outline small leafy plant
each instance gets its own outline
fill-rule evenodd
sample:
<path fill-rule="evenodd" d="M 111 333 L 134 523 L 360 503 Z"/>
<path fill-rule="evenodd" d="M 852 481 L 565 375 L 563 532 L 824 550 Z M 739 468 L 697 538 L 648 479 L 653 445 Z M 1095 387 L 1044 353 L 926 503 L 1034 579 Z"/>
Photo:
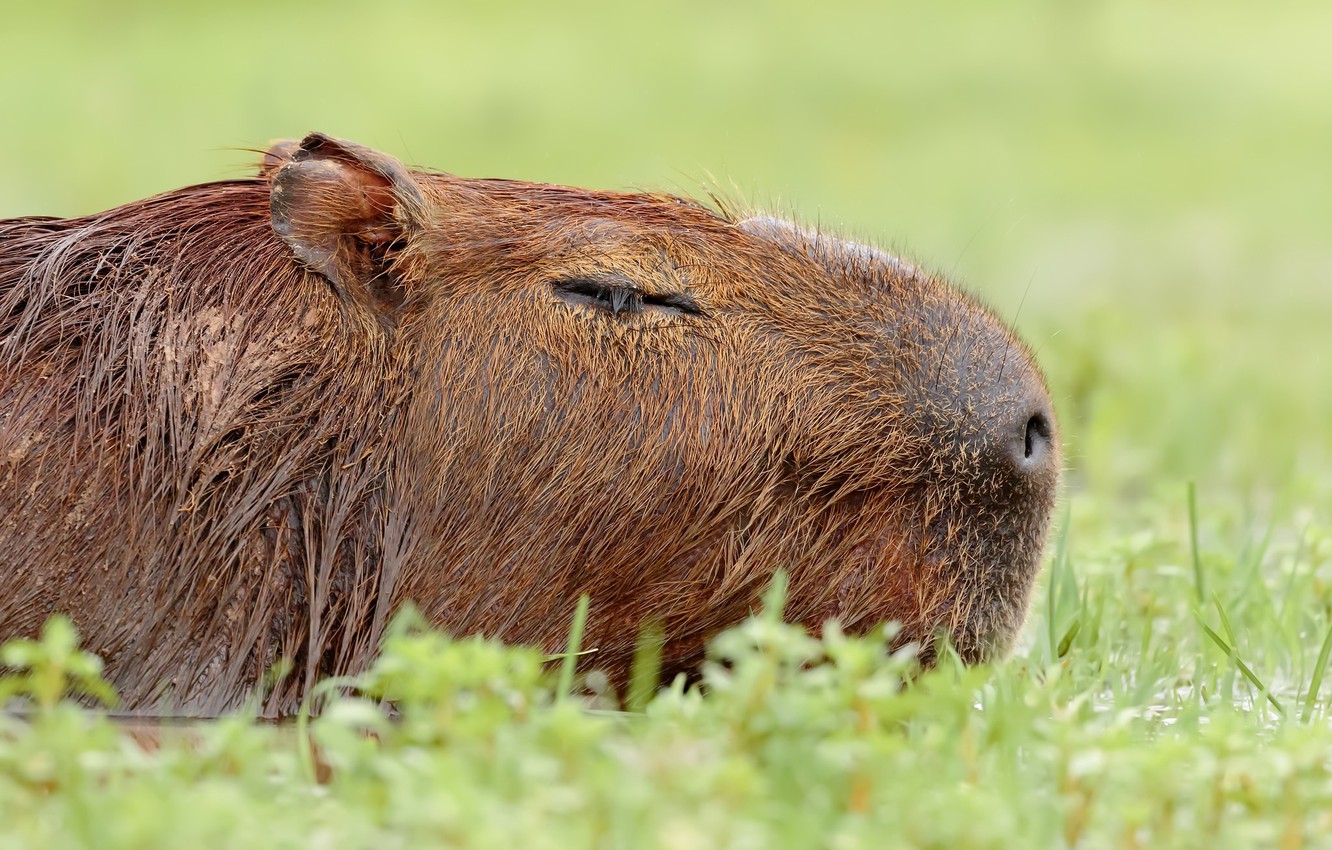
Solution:
<path fill-rule="evenodd" d="M 55 615 L 45 623 L 39 640 L 17 639 L 0 646 L 0 672 L 9 671 L 0 677 L 0 708 L 13 697 L 25 697 L 41 713 L 50 713 L 61 700 L 72 693 L 93 697 L 107 707 L 115 707 L 118 699 L 111 687 L 101 676 L 103 666 L 100 657 L 79 649 L 77 632 L 71 621 L 63 615 Z"/>

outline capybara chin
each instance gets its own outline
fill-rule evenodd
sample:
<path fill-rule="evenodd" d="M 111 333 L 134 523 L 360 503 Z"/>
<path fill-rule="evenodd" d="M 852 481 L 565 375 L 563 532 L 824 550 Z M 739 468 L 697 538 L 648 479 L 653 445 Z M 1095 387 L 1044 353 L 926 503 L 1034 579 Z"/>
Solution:
<path fill-rule="evenodd" d="M 578 595 L 590 594 L 589 664 L 622 678 L 643 623 L 665 628 L 664 673 L 692 670 L 710 636 L 747 616 L 777 568 L 789 570 L 788 617 L 816 629 L 829 617 L 856 631 L 895 619 L 928 656 L 941 633 L 971 662 L 1007 648 L 1024 618 L 1057 486 L 1061 455 L 1049 397 L 1030 354 L 993 315 L 934 275 L 887 254 L 770 219 L 732 216 L 676 196 L 619 193 L 412 171 L 390 156 L 316 133 L 271 149 L 257 178 L 198 185 L 81 218 L 0 221 L 0 639 L 33 634 L 53 612 L 69 613 L 131 711 L 206 714 L 240 706 L 279 658 L 295 670 L 261 698 L 265 714 L 291 713 L 318 677 L 359 671 L 372 659 L 390 614 L 409 600 L 444 630 L 561 648 Z"/>

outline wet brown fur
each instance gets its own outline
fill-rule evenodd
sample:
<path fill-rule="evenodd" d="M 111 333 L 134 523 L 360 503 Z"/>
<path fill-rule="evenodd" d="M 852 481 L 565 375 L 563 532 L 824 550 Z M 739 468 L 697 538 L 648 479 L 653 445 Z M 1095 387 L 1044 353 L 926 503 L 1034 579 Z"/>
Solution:
<path fill-rule="evenodd" d="M 693 668 L 707 636 L 745 616 L 778 566 L 791 572 L 789 617 L 815 627 L 832 615 L 854 630 L 891 618 L 928 646 L 939 629 L 972 661 L 1008 644 L 1023 620 L 1057 482 L 1057 437 L 1046 465 L 1019 475 L 995 457 L 995 434 L 1032 404 L 1048 413 L 1048 397 L 1030 355 L 992 315 L 936 277 L 875 251 L 763 219 L 739 220 L 684 199 L 409 172 L 384 155 L 318 136 L 274 152 L 259 178 L 194 186 L 83 218 L 0 221 L 0 638 L 33 634 L 52 612 L 69 612 L 131 710 L 207 714 L 238 706 L 280 657 L 296 668 L 261 700 L 264 714 L 290 713 L 318 677 L 360 670 L 373 655 L 389 614 L 408 599 L 444 628 L 560 647 L 578 594 L 591 594 L 590 663 L 622 674 L 645 619 L 665 625 L 667 672 Z M 623 279 L 652 298 L 689 294 L 698 313 L 652 308 L 617 314 L 560 293 L 561 280 Z"/>

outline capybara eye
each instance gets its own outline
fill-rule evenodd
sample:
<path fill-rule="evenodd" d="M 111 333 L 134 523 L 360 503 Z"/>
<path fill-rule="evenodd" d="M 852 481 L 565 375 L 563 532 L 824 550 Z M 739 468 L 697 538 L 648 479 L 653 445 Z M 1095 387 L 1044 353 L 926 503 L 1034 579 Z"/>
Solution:
<path fill-rule="evenodd" d="M 640 312 L 642 307 L 641 296 L 631 285 L 585 278 L 573 278 L 554 282 L 553 287 L 556 295 L 571 304 L 594 307 L 615 314 Z"/>
<path fill-rule="evenodd" d="M 703 312 L 691 297 L 683 293 L 653 294 L 644 292 L 628 280 L 616 277 L 604 279 L 590 278 L 572 278 L 555 281 L 552 285 L 555 294 L 568 303 L 581 306 L 587 306 L 606 311 L 614 315 L 637 314 L 646 312 L 665 313 L 671 315 L 691 315 L 702 316 Z"/>

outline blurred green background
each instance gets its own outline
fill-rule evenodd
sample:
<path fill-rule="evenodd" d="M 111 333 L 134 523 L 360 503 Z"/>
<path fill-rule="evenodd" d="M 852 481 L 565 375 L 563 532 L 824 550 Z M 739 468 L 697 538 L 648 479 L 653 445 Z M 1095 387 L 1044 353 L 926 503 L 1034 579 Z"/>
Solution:
<path fill-rule="evenodd" d="M 881 244 L 946 273 L 1017 323 L 1048 371 L 1068 443 L 1071 492 L 1096 491 L 1130 512 L 1140 494 L 1181 494 L 1184 480 L 1266 501 L 1318 501 L 1332 488 L 1332 389 L 1328 321 L 1332 316 L 1332 4 L 1313 2 L 1022 0 L 991 4 L 941 0 L 906 2 L 447 3 L 377 2 L 166 4 L 56 1 L 6 4 L 0 36 L 0 216 L 86 213 L 177 186 L 246 174 L 255 156 L 242 150 L 316 129 L 372 145 L 415 163 L 468 175 L 697 193 L 712 185 L 739 201 Z"/>

